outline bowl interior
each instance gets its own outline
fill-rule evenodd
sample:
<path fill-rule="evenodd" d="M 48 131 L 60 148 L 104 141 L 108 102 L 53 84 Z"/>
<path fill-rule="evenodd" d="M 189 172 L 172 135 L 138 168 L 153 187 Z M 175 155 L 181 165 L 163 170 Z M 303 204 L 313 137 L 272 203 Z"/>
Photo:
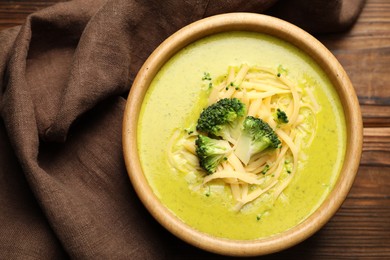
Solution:
<path fill-rule="evenodd" d="M 139 197 L 149 211 L 162 225 L 176 236 L 193 245 L 208 251 L 225 255 L 250 256 L 266 254 L 282 250 L 298 243 L 310 236 L 323 226 L 335 213 L 346 197 L 353 183 L 359 165 L 362 146 L 362 122 L 359 104 L 353 87 L 345 71 L 333 55 L 319 42 L 313 37 L 297 27 L 279 19 L 259 14 L 239 13 L 233 13 L 210 17 L 199 21 L 185 27 L 174 34 L 165 41 L 154 51 L 141 68 L 134 82 L 129 95 L 124 115 L 123 134 L 124 157 L 130 179 Z M 284 232 L 268 238 L 244 241 L 232 240 L 214 237 L 197 231 L 186 225 L 161 204 L 152 191 L 142 171 L 137 151 L 137 130 L 138 118 L 145 94 L 152 80 L 164 63 L 168 60 L 178 51 L 194 41 L 213 34 L 228 31 L 247 31 L 263 33 L 279 38 L 294 45 L 312 57 L 327 75 L 339 95 L 344 111 L 347 130 L 347 139 L 346 152 L 343 166 L 335 186 L 327 198 L 315 212 L 300 224 Z"/>

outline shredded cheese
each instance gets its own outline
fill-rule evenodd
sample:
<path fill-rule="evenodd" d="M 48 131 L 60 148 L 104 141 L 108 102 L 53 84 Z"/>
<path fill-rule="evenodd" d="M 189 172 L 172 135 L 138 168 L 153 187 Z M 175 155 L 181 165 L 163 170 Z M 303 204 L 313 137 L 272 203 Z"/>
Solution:
<path fill-rule="evenodd" d="M 207 175 L 203 173 L 197 162 L 196 149 L 194 135 L 183 134 L 178 130 L 173 133 L 168 148 L 168 161 L 172 167 L 179 171 L 190 172 L 198 172 L 203 180 L 200 185 L 204 187 L 218 180 L 223 181 L 230 188 L 232 196 L 236 202 L 234 209 L 238 211 L 245 205 L 261 197 L 266 193 L 271 194 L 275 200 L 280 197 L 295 175 L 298 167 L 298 161 L 302 140 L 309 143 L 313 140 L 314 136 L 312 129 L 317 126 L 316 114 L 320 109 L 320 105 L 316 102 L 312 87 L 308 86 L 305 90 L 300 88 L 291 81 L 285 73 L 280 73 L 275 69 L 256 66 L 251 67 L 245 64 L 239 67 L 229 67 L 227 74 L 222 80 L 213 83 L 209 97 L 208 104 L 212 104 L 223 98 L 238 98 L 244 103 L 247 109 L 247 115 L 260 118 L 269 124 L 282 142 L 281 147 L 274 150 L 267 150 L 253 156 L 246 165 L 232 152 L 227 156 L 227 160 L 220 164 L 214 173 Z M 278 123 L 275 117 L 277 109 L 283 110 L 288 118 L 288 123 L 282 124 Z M 233 140 L 231 144 L 233 149 L 237 140 Z M 311 120 L 306 120 L 309 116 Z"/>

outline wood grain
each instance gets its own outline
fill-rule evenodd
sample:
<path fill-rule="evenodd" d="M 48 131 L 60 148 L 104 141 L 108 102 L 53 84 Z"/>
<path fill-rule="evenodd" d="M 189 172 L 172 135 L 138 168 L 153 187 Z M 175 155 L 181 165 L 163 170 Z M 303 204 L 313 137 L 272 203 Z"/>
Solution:
<path fill-rule="evenodd" d="M 388 243 L 390 239 L 390 2 L 385 0 L 368 0 L 355 26 L 348 32 L 343 34 L 320 36 L 319 39 L 329 48 L 344 67 L 349 75 L 358 95 L 362 110 L 364 126 L 364 138 L 363 151 L 360 168 L 354 184 L 349 195 L 341 208 L 331 221 L 317 234 L 306 242 L 311 249 L 310 254 L 320 259 L 330 258 L 335 259 L 390 259 L 390 247 Z"/>
<path fill-rule="evenodd" d="M 369 128 L 364 128 L 364 136 L 363 153 L 361 163 L 361 165 L 368 166 L 380 166 L 378 165 L 384 166 L 384 169 L 390 174 L 390 168 L 385 168 L 386 167 L 390 167 L 390 127 L 373 127 Z M 390 175 L 389 179 L 390 182 Z"/>
<path fill-rule="evenodd" d="M 368 0 L 357 22 L 353 28 L 346 33 L 341 34 L 320 36 L 318 37 L 332 52 L 344 67 L 350 77 L 358 95 L 362 110 L 365 125 L 386 125 L 390 126 L 390 2 L 385 0 Z"/>
<path fill-rule="evenodd" d="M 64 2 L 68 0 L 60 0 L 38 1 L 5 1 L 1 0 L 0 3 L 0 30 L 19 25 L 23 24 L 25 20 L 28 15 L 39 10 L 50 6 L 59 2 Z"/>
<path fill-rule="evenodd" d="M 263 259 L 390 259 L 390 247 L 388 243 L 390 239 L 390 0 L 367 0 L 362 13 L 354 27 L 346 33 L 316 36 L 320 41 L 330 49 L 346 70 L 357 92 L 362 109 L 364 126 L 364 140 L 362 160 L 357 177 L 349 195 L 338 213 L 316 234 L 302 243 L 294 247 L 277 254 L 267 256 Z M 58 0 L 50 1 L 0 1 L 0 30 L 17 25 L 23 24 L 28 14 L 62 1 Z M 209 255 L 183 244 L 180 248 L 176 248 L 177 252 L 176 257 L 191 255 L 190 259 L 195 259 Z"/>

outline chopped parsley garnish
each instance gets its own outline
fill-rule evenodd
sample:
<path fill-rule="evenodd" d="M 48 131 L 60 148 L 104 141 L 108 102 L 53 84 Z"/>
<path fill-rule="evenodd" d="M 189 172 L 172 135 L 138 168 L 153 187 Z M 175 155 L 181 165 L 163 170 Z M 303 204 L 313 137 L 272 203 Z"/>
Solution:
<path fill-rule="evenodd" d="M 269 171 L 270 167 L 267 163 L 261 173 L 264 174 L 265 174 Z"/>
<path fill-rule="evenodd" d="M 203 75 L 202 80 L 211 80 L 212 79 L 210 73 L 208 72 L 204 72 L 204 77 Z"/>
<path fill-rule="evenodd" d="M 285 68 L 284 69 L 282 65 L 279 65 L 277 69 L 277 76 L 279 77 L 283 74 L 287 74 L 287 70 Z"/>
<path fill-rule="evenodd" d="M 193 134 L 195 130 L 194 126 L 190 126 L 190 127 L 183 129 L 185 130 L 183 131 L 189 135 Z"/>
<path fill-rule="evenodd" d="M 208 198 L 211 194 L 210 186 L 208 186 L 208 190 L 205 194 Z"/>
<path fill-rule="evenodd" d="M 287 173 L 290 174 L 292 173 L 292 163 L 291 165 L 290 161 L 286 160 L 285 163 L 285 168 Z"/>

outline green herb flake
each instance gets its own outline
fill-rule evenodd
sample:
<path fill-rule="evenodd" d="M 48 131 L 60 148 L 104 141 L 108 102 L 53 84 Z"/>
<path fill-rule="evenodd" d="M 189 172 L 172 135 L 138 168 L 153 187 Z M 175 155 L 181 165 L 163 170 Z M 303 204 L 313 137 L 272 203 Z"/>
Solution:
<path fill-rule="evenodd" d="M 209 197 L 211 194 L 210 186 L 208 186 L 208 191 L 205 193 L 206 197 Z"/>
<path fill-rule="evenodd" d="M 267 163 L 261 173 L 264 175 L 269 171 L 270 166 L 269 166 Z"/>
<path fill-rule="evenodd" d="M 194 132 L 194 127 L 192 126 L 189 127 L 184 129 L 184 133 L 188 134 L 189 135 L 193 134 Z"/>
<path fill-rule="evenodd" d="M 204 72 L 204 77 L 203 75 L 202 80 L 211 80 L 211 76 L 209 72 Z"/>
<path fill-rule="evenodd" d="M 279 65 L 277 69 L 277 76 L 280 77 L 281 77 L 282 74 L 285 74 L 286 75 L 288 71 L 287 72 L 287 68 L 286 70 L 282 65 Z"/>
<path fill-rule="evenodd" d="M 292 165 L 290 163 L 286 164 L 285 162 L 285 168 L 287 173 L 290 174 L 292 173 Z"/>

